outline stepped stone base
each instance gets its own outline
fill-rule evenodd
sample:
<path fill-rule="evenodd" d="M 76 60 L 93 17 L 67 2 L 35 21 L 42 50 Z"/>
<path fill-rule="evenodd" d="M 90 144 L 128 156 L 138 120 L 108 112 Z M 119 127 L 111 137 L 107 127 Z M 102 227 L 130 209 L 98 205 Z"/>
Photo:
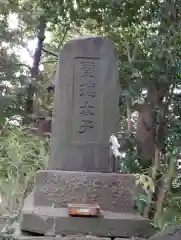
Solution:
<path fill-rule="evenodd" d="M 30 194 L 26 200 L 22 211 L 21 230 L 48 236 L 65 235 L 89 235 L 105 237 L 126 237 L 128 238 L 132 236 L 139 237 L 149 237 L 154 233 L 149 221 L 136 214 L 133 207 L 134 201 L 134 193 L 135 187 L 133 175 L 111 173 L 82 172 L 45 170 L 46 171 L 39 171 L 37 175 L 34 191 Z M 68 212 L 67 203 L 76 203 L 99 204 L 101 208 L 101 216 L 96 218 L 76 217 L 69 217 Z"/>
<path fill-rule="evenodd" d="M 33 202 L 32 193 L 27 199 L 24 206 L 23 211 L 21 223 L 21 229 L 28 232 L 51 236 L 62 235 L 91 235 L 105 237 L 109 236 L 114 237 L 126 237 L 128 238 L 132 236 L 143 237 L 149 237 L 153 234 L 153 230 L 150 225 L 149 221 L 137 215 L 130 213 L 115 213 L 108 211 L 102 212 L 102 216 L 97 218 L 73 217 L 68 216 L 68 209 L 66 208 L 38 207 L 34 207 Z"/>
<path fill-rule="evenodd" d="M 106 238 L 90 236 L 69 236 L 65 237 L 61 236 L 52 237 L 48 237 L 42 236 L 44 237 L 27 236 L 20 235 L 17 239 L 20 240 L 112 240 L 111 238 Z M 139 238 L 115 238 L 114 240 L 145 240 L 147 239 Z"/>
<path fill-rule="evenodd" d="M 15 239 L 20 240 L 112 240 L 112 238 L 106 237 L 107 238 L 101 237 L 99 237 L 90 235 L 84 236 L 86 235 L 75 235 L 63 236 L 59 235 L 55 236 L 34 236 L 29 233 L 20 231 L 19 227 L 17 227 L 16 230 L 15 235 Z M 132 237 L 130 238 L 114 238 L 114 240 L 147 240 L 147 238 Z"/>
<path fill-rule="evenodd" d="M 51 236 L 33 236 L 29 234 L 23 232 L 19 232 L 21 233 L 15 235 L 15 238 L 18 240 L 111 240 L 111 238 L 106 238 L 91 236 L 84 236 L 80 235 L 72 236 L 64 236 L 58 235 L 53 237 Z M 121 239 L 120 240 L 124 240 L 125 239 Z M 117 239 L 115 240 L 119 240 L 119 239 Z"/>

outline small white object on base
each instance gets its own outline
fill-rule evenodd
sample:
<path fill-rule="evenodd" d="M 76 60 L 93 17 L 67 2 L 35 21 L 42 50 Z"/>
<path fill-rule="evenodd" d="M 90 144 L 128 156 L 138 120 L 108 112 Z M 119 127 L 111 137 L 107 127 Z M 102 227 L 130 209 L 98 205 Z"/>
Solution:
<path fill-rule="evenodd" d="M 111 147 L 110 148 L 113 154 L 116 158 L 119 157 L 121 157 L 121 154 L 118 149 L 120 148 L 120 144 L 119 144 L 118 140 L 114 134 L 112 134 L 109 141 L 111 143 Z"/>

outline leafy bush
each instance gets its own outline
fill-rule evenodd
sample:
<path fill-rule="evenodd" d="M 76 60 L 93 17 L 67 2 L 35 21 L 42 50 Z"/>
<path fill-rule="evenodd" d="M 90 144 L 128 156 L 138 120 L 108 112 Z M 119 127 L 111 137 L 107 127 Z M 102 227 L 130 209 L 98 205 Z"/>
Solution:
<path fill-rule="evenodd" d="M 47 163 L 49 148 L 46 149 L 46 143 L 44 139 L 41 139 L 33 135 L 27 133 L 27 130 L 21 127 L 9 127 L 5 132 L 4 136 L 1 136 L 0 141 L 0 198 L 0 215 L 10 215 L 18 214 L 21 207 L 24 199 L 27 194 L 32 188 L 34 182 L 34 178 L 37 170 L 45 168 Z"/>

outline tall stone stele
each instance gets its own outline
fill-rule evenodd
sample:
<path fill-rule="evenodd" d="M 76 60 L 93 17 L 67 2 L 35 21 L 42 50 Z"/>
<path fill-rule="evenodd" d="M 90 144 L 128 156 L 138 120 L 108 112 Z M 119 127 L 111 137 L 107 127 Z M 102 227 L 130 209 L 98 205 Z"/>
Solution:
<path fill-rule="evenodd" d="M 71 40 L 64 46 L 60 53 L 57 67 L 55 91 L 54 111 L 52 125 L 52 139 L 51 154 L 47 170 L 38 171 L 34 190 L 26 200 L 22 211 L 21 230 L 30 232 L 33 234 L 40 234 L 52 236 L 61 235 L 66 235 L 91 234 L 97 236 L 112 236 L 117 237 L 144 236 L 149 236 L 152 232 L 148 221 L 141 217 L 135 214 L 133 207 L 134 197 L 134 178 L 130 175 L 125 175 L 110 172 L 110 165 L 109 142 L 110 135 L 115 132 L 116 123 L 119 117 L 118 99 L 120 89 L 118 75 L 118 65 L 115 48 L 109 39 L 105 37 L 94 36 L 90 37 L 82 37 Z M 90 218 L 72 217 L 68 216 L 67 203 L 84 203 L 99 204 L 102 211 L 101 217 L 95 218 Z"/>

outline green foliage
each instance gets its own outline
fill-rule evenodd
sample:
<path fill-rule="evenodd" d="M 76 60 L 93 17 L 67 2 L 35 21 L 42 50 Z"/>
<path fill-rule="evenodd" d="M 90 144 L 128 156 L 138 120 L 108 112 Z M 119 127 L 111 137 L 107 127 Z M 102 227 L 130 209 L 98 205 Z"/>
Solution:
<path fill-rule="evenodd" d="M 46 165 L 48 158 L 48 153 L 45 147 L 45 142 L 40 139 L 39 138 L 29 134 L 27 134 L 27 130 L 21 127 L 9 127 L 6 131 L 5 136 L 0 138 L 0 179 L 1 199 L 0 208 L 1 214 L 13 214 L 18 213 L 21 208 L 24 198 L 30 190 L 31 190 L 36 172 L 39 169 L 43 169 Z"/>
<path fill-rule="evenodd" d="M 176 225 L 177 225 L 181 224 L 181 197 L 179 195 L 181 194 L 175 194 L 177 195 L 171 194 L 168 199 L 167 206 L 165 207 L 163 212 L 162 215 L 159 216 L 159 221 L 157 223 L 157 227 L 163 231 L 169 226 Z"/>

